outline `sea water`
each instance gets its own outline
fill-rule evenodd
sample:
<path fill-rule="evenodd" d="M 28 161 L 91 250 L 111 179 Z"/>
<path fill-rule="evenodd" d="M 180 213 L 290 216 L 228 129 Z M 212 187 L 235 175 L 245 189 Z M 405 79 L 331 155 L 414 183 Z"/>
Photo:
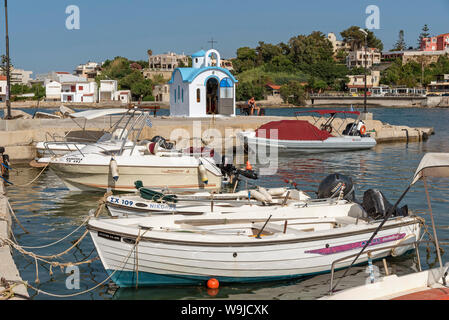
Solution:
<path fill-rule="evenodd" d="M 313 195 L 322 179 L 329 174 L 337 172 L 351 176 L 354 182 L 357 200 L 362 200 L 363 192 L 370 188 L 380 189 L 391 203 L 395 202 L 408 185 L 423 155 L 428 152 L 449 152 L 449 109 L 391 108 L 369 108 L 375 119 L 394 125 L 405 125 L 413 127 L 434 127 L 435 133 L 426 141 L 420 142 L 379 144 L 371 150 L 303 155 L 282 155 L 279 161 L 279 168 L 275 176 L 261 176 L 257 184 L 266 187 L 285 187 L 284 179 L 290 179 L 296 182 L 299 188 Z M 50 170 L 46 170 L 37 181 L 26 187 L 15 186 L 31 181 L 41 170 L 23 166 L 15 166 L 9 179 L 17 185 L 7 186 L 7 192 L 11 204 L 22 224 L 30 233 L 26 235 L 16 222 L 13 229 L 17 242 L 24 246 L 39 246 L 54 242 L 68 234 L 85 220 L 90 209 L 95 208 L 103 194 L 94 192 L 82 193 L 70 192 Z M 329 287 L 330 273 L 304 279 L 255 284 L 222 285 L 216 295 L 209 295 L 205 286 L 139 288 L 117 289 L 108 282 L 90 292 L 70 299 L 289 299 L 315 299 L 326 294 Z M 106 278 L 107 274 L 99 260 L 79 266 L 80 276 L 79 289 L 68 289 L 66 285 L 69 276 L 64 268 L 52 268 L 52 276 L 48 265 L 38 262 L 38 276 L 36 276 L 36 260 L 15 251 L 13 255 L 22 278 L 42 290 L 60 294 L 71 294 L 94 287 Z M 437 231 L 444 250 L 443 261 L 449 261 L 449 247 L 443 244 L 449 242 L 449 219 L 448 212 L 449 179 L 429 179 L 430 192 L 436 224 L 440 227 Z M 424 190 L 422 182 L 418 182 L 400 204 L 406 204 L 415 213 L 423 217 L 430 223 Z M 89 234 L 75 249 L 61 257 L 60 261 L 73 262 L 97 258 L 97 254 Z M 414 271 L 417 267 L 415 254 L 411 253 L 405 256 L 386 259 L 391 272 L 402 274 Z M 352 268 L 348 277 L 341 281 L 338 289 L 365 283 L 369 277 L 366 266 Z M 49 255 L 65 251 L 85 230 L 84 226 L 69 238 L 51 247 L 38 249 L 26 249 L 38 254 Z M 420 245 L 421 263 L 424 269 L 437 266 L 436 255 L 433 246 Z M 280 109 L 267 109 L 266 115 L 292 116 L 294 111 L 299 109 L 284 108 Z M 42 294 L 37 294 L 29 288 L 31 299 L 56 299 Z M 384 276 L 383 262 L 375 262 L 375 271 Z"/>

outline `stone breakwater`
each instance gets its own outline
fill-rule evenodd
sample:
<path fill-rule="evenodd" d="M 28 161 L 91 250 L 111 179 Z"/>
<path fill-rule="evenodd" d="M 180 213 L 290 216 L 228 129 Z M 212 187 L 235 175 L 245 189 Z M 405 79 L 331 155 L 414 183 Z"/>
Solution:
<path fill-rule="evenodd" d="M 0 242 L 0 278 L 3 278 L 8 281 L 22 281 L 18 270 L 12 257 L 11 252 L 12 248 L 5 244 L 1 245 L 1 240 Z M 6 195 L 3 181 L 0 181 L 0 238 L 7 239 L 11 238 L 11 226 L 12 222 L 8 199 Z M 30 298 L 25 285 L 21 284 L 11 289 L 15 293 L 10 299 L 19 300 Z M 6 289 L 0 280 L 0 292 Z"/>
<path fill-rule="evenodd" d="M 192 138 L 201 135 L 202 139 L 212 147 L 231 147 L 241 143 L 236 137 L 237 131 L 253 130 L 270 121 L 277 121 L 297 118 L 293 117 L 267 116 L 256 117 L 241 116 L 231 117 L 201 118 L 185 118 L 164 116 L 152 118 L 152 127 L 147 126 L 143 129 L 140 138 L 149 140 L 156 135 L 162 136 L 168 140 L 172 137 L 177 142 L 188 137 Z M 36 158 L 35 143 L 41 141 L 47 141 L 80 131 L 80 127 L 71 119 L 17 119 L 15 120 L 0 120 L 0 140 L 6 151 L 12 161 L 29 160 Z M 379 143 L 405 141 L 420 141 L 430 136 L 433 132 L 433 128 L 421 128 L 402 126 L 395 126 L 376 120 L 365 120 L 367 131 Z M 96 130 L 108 129 L 111 124 L 118 120 L 117 116 L 86 121 L 85 129 Z M 333 121 L 333 134 L 342 132 L 348 122 L 338 118 Z M 324 118 L 316 123 L 312 117 L 301 117 L 297 119 L 307 120 L 318 127 L 323 123 Z M 208 138 L 213 134 L 218 135 L 221 139 Z"/>

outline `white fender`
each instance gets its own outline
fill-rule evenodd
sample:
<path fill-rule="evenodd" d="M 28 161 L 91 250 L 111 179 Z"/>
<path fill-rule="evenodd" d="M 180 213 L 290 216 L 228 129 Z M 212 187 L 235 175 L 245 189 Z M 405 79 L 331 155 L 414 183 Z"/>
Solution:
<path fill-rule="evenodd" d="M 267 202 L 272 202 L 272 197 L 266 189 L 262 187 L 258 187 L 258 191 L 267 199 Z"/>
<path fill-rule="evenodd" d="M 287 190 L 286 188 L 271 188 L 266 191 L 272 196 L 280 196 L 284 194 Z"/>
<path fill-rule="evenodd" d="M 118 166 L 116 160 L 113 158 L 111 158 L 110 163 L 111 174 L 114 181 L 117 181 L 119 178 Z"/>
<path fill-rule="evenodd" d="M 198 171 L 202 182 L 207 185 L 208 184 L 208 180 L 207 171 L 201 161 L 199 162 Z"/>
<path fill-rule="evenodd" d="M 261 193 L 259 191 L 255 190 L 250 190 L 251 198 L 253 198 L 259 201 L 264 202 L 268 202 L 267 198 Z"/>

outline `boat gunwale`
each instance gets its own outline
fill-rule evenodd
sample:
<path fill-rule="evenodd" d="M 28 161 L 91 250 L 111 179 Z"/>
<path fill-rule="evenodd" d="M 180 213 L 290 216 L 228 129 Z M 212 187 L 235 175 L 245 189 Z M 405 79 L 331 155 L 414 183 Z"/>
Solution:
<path fill-rule="evenodd" d="M 303 238 L 297 238 L 282 240 L 277 239 L 275 240 L 269 240 L 259 239 L 262 241 L 254 242 L 212 242 L 190 241 L 159 238 L 142 235 L 141 236 L 119 231 L 114 231 L 91 225 L 90 222 L 86 225 L 86 229 L 91 232 L 94 231 L 101 232 L 130 239 L 131 240 L 135 240 L 139 237 L 139 241 L 176 244 L 191 246 L 202 246 L 206 247 L 210 246 L 229 247 L 262 246 L 299 243 L 313 241 L 319 241 L 331 239 L 348 237 L 368 233 L 372 233 L 378 226 L 361 230 L 341 233 L 316 236 L 311 236 Z M 420 220 L 415 216 L 411 216 L 412 220 L 406 221 L 394 222 L 383 228 L 385 230 L 401 227 L 405 227 L 411 225 L 420 224 Z M 143 228 L 139 228 L 139 230 L 146 230 Z M 154 232 L 159 230 L 148 230 Z M 260 219 L 262 223 L 265 219 Z M 164 229 L 159 231 L 164 233 Z M 286 220 L 284 218 L 280 219 L 278 220 Z M 181 234 L 182 230 L 179 231 Z"/>

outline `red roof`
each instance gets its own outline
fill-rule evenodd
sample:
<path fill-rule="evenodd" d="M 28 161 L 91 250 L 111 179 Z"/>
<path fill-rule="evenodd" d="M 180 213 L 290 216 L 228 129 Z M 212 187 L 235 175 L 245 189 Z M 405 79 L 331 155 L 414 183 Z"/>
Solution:
<path fill-rule="evenodd" d="M 91 96 L 95 95 L 92 93 L 88 93 L 90 94 L 83 94 L 83 96 Z"/>
<path fill-rule="evenodd" d="M 274 90 L 278 90 L 282 87 L 280 85 L 268 84 L 266 85 Z"/>
<path fill-rule="evenodd" d="M 71 74 L 68 72 L 55 72 L 58 74 Z"/>
<path fill-rule="evenodd" d="M 275 121 L 269 122 L 263 125 L 256 130 L 256 137 L 258 137 L 270 139 L 275 139 L 275 135 L 271 138 L 271 133 L 275 134 L 270 130 L 277 130 L 277 140 L 314 140 L 312 141 L 320 140 L 324 140 L 333 136 L 326 131 L 321 130 L 311 124 L 307 121 L 303 120 L 282 120 L 280 121 Z"/>
<path fill-rule="evenodd" d="M 0 80 L 7 80 L 6 76 L 4 76 L 0 75 Z"/>

